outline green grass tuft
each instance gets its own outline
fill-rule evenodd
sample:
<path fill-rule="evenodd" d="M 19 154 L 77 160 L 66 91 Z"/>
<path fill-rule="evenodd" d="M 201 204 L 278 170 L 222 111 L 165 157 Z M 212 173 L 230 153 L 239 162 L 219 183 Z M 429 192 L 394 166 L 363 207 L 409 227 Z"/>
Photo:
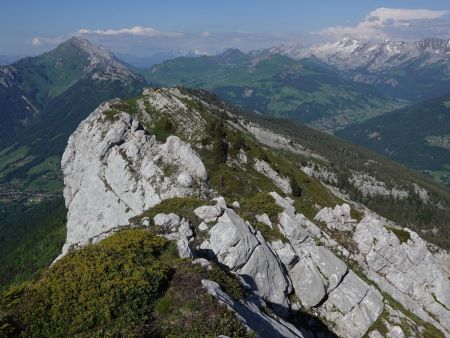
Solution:
<path fill-rule="evenodd" d="M 266 213 L 272 221 L 276 223 L 278 214 L 282 212 L 283 208 L 277 205 L 273 197 L 266 192 L 262 192 L 257 194 L 252 197 L 243 200 L 239 209 L 238 210 L 239 214 L 245 219 L 254 218 L 255 215 L 260 214 Z"/>
<path fill-rule="evenodd" d="M 408 231 L 401 229 L 388 226 L 385 226 L 387 230 L 391 231 L 393 233 L 397 236 L 400 241 L 400 243 L 406 243 L 411 239 L 410 234 Z"/>

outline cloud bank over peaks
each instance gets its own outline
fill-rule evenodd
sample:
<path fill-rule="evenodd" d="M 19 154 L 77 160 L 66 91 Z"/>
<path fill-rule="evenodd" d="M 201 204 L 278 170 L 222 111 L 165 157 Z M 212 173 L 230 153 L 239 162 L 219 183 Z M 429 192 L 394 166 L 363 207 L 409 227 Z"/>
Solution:
<path fill-rule="evenodd" d="M 396 8 L 377 8 L 366 15 L 363 20 L 352 26 L 335 26 L 326 28 L 314 33 L 314 34 L 331 39 L 337 40 L 347 35 L 350 35 L 356 38 L 367 40 L 404 39 L 418 39 L 429 36 L 438 37 L 449 37 L 450 30 L 450 20 L 443 18 L 449 14 L 447 10 L 414 9 Z"/>
<path fill-rule="evenodd" d="M 197 54 L 208 54 L 220 52 L 228 48 L 237 48 L 246 51 L 268 47 L 278 44 L 304 40 L 310 34 L 266 33 L 241 31 L 219 32 L 213 32 L 206 30 L 198 32 L 184 32 L 162 31 L 152 27 L 138 26 L 139 25 L 128 28 L 109 29 L 100 29 L 82 28 L 75 32 L 62 37 L 55 38 L 41 37 L 34 37 L 30 43 L 38 49 L 50 48 L 73 36 L 81 36 L 86 38 L 96 44 L 100 44 L 116 52 L 147 56 L 158 53 L 176 50 L 193 51 Z"/>
<path fill-rule="evenodd" d="M 108 29 L 104 30 L 98 29 L 95 30 L 83 28 L 78 31 L 78 34 L 83 35 L 99 35 L 108 36 L 127 35 L 136 36 L 157 37 L 176 38 L 180 38 L 185 36 L 185 34 L 180 32 L 163 32 L 153 28 L 149 27 L 135 26 L 130 28 L 114 29 Z"/>

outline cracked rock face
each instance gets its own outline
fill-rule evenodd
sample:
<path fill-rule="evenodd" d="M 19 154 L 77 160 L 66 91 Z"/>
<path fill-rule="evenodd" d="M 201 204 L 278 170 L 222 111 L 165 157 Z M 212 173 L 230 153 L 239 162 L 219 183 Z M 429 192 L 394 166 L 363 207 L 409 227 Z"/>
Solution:
<path fill-rule="evenodd" d="M 268 163 L 262 160 L 256 160 L 254 166 L 255 170 L 256 170 L 272 180 L 285 194 L 290 194 L 292 193 L 292 189 L 290 184 L 289 179 L 282 177 L 273 169 L 272 169 Z"/>
<path fill-rule="evenodd" d="M 324 246 L 315 244 L 315 239 L 323 237 L 319 228 L 300 214 L 296 214 L 291 201 L 283 198 L 275 193 L 271 193 L 277 204 L 285 209 L 279 216 L 279 223 L 280 229 L 289 240 L 289 244 L 296 255 L 286 267 L 296 295 L 305 308 L 315 307 L 320 317 L 331 323 L 335 332 L 339 335 L 347 337 L 362 337 L 380 315 L 384 308 L 382 295 L 376 289 L 365 282 L 353 272 L 349 271 L 345 263 L 334 255 L 332 251 Z M 342 219 L 349 220 L 350 209 L 343 205 L 320 213 L 324 215 L 329 214 L 329 222 L 337 221 L 343 225 Z M 278 245 L 273 249 L 277 252 L 282 249 L 282 253 L 286 252 L 286 248 Z M 297 262 L 294 266 L 292 262 Z"/>
<path fill-rule="evenodd" d="M 337 288 L 330 293 L 327 300 L 318 310 L 324 318 L 335 323 L 336 327 L 336 333 L 346 337 L 361 337 L 376 320 L 383 310 L 383 300 L 381 294 L 373 287 L 368 285 L 353 272 L 351 270 L 344 278 Z"/>
<path fill-rule="evenodd" d="M 266 243 L 262 236 L 257 232 L 231 209 L 226 209 L 221 217 L 219 217 L 216 224 L 209 231 L 209 239 L 202 243 L 201 249 L 210 251 L 214 256 L 218 262 L 224 264 L 243 278 L 245 282 L 255 293 L 271 303 L 288 308 L 288 302 L 287 295 L 290 289 L 290 282 L 286 277 L 279 260 Z"/>
<path fill-rule="evenodd" d="M 380 220 L 367 215 L 357 226 L 353 238 L 357 243 L 361 258 L 366 265 L 368 277 L 375 281 L 381 289 L 388 293 L 408 309 L 424 320 L 432 323 L 450 336 L 450 281 L 446 273 L 428 250 L 426 243 L 414 232 L 407 229 L 403 230 L 410 237 L 407 241 L 402 243 L 392 232 L 385 228 Z"/>
<path fill-rule="evenodd" d="M 105 103 L 84 120 L 70 138 L 62 159 L 62 167 L 65 185 L 64 194 L 66 205 L 68 209 L 67 238 L 63 250 L 63 254 L 73 245 L 77 246 L 86 244 L 120 225 L 127 225 L 130 218 L 139 214 L 163 200 L 172 197 L 193 195 L 204 196 L 207 191 L 206 181 L 207 177 L 206 169 L 198 156 L 189 144 L 185 143 L 175 136 L 168 137 L 165 143 L 156 142 L 155 137 L 145 132 L 136 119 L 126 113 L 117 113 L 113 119 L 104 114 L 110 109 L 109 103 Z"/>

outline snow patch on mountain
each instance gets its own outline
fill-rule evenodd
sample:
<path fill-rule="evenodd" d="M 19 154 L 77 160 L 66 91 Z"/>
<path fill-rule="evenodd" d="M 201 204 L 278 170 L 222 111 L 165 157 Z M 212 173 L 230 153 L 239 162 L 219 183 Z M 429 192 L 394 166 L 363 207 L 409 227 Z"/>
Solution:
<path fill-rule="evenodd" d="M 398 41 L 386 40 L 380 43 L 362 41 L 348 36 L 334 43 L 317 44 L 310 47 L 305 47 L 301 45 L 282 45 L 269 49 L 269 53 L 276 53 L 286 55 L 295 59 L 299 60 L 307 58 L 316 58 L 327 63 L 332 64 L 343 70 L 350 70 L 365 69 L 370 72 L 374 72 L 389 69 L 408 64 L 411 61 L 416 60 L 423 66 L 440 62 L 448 62 L 450 59 L 450 40 L 432 39 L 433 38 L 425 39 L 415 42 Z"/>

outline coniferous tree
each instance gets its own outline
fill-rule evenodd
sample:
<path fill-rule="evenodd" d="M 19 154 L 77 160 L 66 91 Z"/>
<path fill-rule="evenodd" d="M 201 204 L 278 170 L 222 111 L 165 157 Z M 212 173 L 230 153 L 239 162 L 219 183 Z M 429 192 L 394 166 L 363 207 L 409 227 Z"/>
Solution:
<path fill-rule="evenodd" d="M 297 181 L 294 175 L 291 175 L 290 179 L 290 183 L 292 190 L 292 195 L 295 197 L 301 197 L 303 192 L 301 187 Z"/>

